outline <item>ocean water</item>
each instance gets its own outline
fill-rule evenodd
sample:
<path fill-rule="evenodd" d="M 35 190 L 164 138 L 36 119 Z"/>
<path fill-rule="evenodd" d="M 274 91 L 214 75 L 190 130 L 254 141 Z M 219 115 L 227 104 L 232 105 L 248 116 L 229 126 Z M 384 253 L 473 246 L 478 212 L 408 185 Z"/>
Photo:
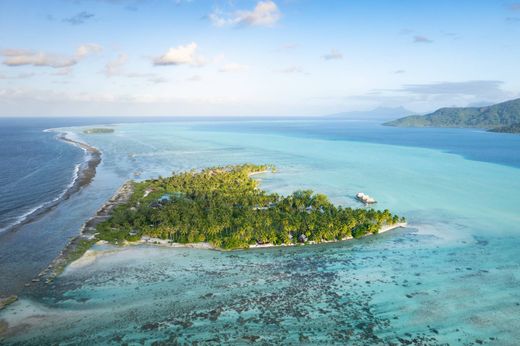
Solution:
<path fill-rule="evenodd" d="M 224 252 L 179 248 L 95 246 L 91 254 L 68 268 L 48 289 L 25 292 L 20 300 L 0 313 L 0 317 L 7 326 L 3 341 L 8 344 L 111 344 L 165 343 L 244 344 L 251 342 L 297 344 L 482 344 L 515 345 L 520 338 L 520 136 L 493 134 L 475 130 L 409 129 L 386 128 L 372 123 L 330 120 L 297 120 L 137 123 L 116 124 L 114 134 L 84 135 L 81 127 L 62 128 L 103 151 L 103 159 L 94 182 L 40 221 L 40 230 L 53 224 L 67 225 L 66 234 L 73 235 L 74 220 L 82 220 L 127 179 L 144 179 L 182 170 L 224 164 L 248 162 L 276 164 L 278 173 L 258 176 L 264 189 L 284 193 L 309 188 L 329 195 L 334 202 L 350 206 L 359 206 L 353 197 L 360 190 L 378 199 L 377 208 L 387 208 L 408 218 L 410 227 L 357 241 L 303 247 Z M 60 232 L 46 231 L 56 243 Z"/>
<path fill-rule="evenodd" d="M 0 123 L 0 136 L 1 140 L 0 153 L 1 168 L 0 181 L 0 233 L 20 222 L 32 212 L 48 204 L 52 203 L 53 199 L 58 197 L 73 180 L 75 167 L 81 160 L 82 152 L 76 148 L 56 140 L 55 139 L 56 133 L 42 132 L 45 128 L 38 124 L 29 124 L 19 121 L 10 121 L 3 119 Z"/>

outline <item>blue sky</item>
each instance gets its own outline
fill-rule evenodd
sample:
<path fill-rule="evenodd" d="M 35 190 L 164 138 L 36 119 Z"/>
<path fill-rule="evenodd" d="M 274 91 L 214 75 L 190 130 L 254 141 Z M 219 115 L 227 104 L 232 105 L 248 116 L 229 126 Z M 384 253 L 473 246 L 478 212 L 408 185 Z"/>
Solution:
<path fill-rule="evenodd" d="M 18 1 L 0 0 L 0 116 L 203 115 L 317 115 L 356 110 L 403 106 L 415 112 L 427 112 L 443 106 L 479 105 L 520 97 L 520 2 L 485 0 L 398 0 L 316 1 L 294 0 L 235 1 L 169 0 L 72 0 Z"/>

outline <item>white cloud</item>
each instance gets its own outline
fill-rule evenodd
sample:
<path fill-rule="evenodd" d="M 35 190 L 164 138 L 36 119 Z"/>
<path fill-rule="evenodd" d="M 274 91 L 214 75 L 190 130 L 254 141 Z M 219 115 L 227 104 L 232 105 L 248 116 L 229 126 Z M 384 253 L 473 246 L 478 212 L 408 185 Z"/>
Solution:
<path fill-rule="evenodd" d="M 30 50 L 12 49 L 5 49 L 0 51 L 0 55 L 4 57 L 3 63 L 8 66 L 17 66 L 30 65 L 38 67 L 67 68 L 77 64 L 82 59 L 88 55 L 102 51 L 102 47 L 96 44 L 84 44 L 77 48 L 75 55 L 71 56 L 66 56 L 42 52 L 38 52 Z"/>
<path fill-rule="evenodd" d="M 154 59 L 154 65 L 183 65 L 200 66 L 204 65 L 205 61 L 203 57 L 197 54 L 197 44 L 193 42 L 187 45 L 183 45 L 173 48 L 169 48 L 167 52 L 161 56 Z"/>
<path fill-rule="evenodd" d="M 118 57 L 114 60 L 110 61 L 106 64 L 104 69 L 104 73 L 107 77 L 111 77 L 120 74 L 122 66 L 126 63 L 127 59 L 128 58 L 126 54 L 122 53 L 118 55 Z"/>
<path fill-rule="evenodd" d="M 40 67 L 44 66 L 48 67 L 57 68 L 69 67 L 77 63 L 77 58 L 62 56 L 41 52 L 37 52 L 26 50 L 11 49 L 1 50 L 0 55 L 4 56 L 4 60 L 3 63 L 8 66 L 16 66 L 31 65 Z"/>
<path fill-rule="evenodd" d="M 279 70 L 279 72 L 287 74 L 299 74 L 299 73 L 303 74 L 307 74 L 303 69 L 301 66 L 290 66 L 283 69 Z"/>
<path fill-rule="evenodd" d="M 80 59 L 87 56 L 88 55 L 98 53 L 102 51 L 102 47 L 101 46 L 97 44 L 90 43 L 88 44 L 84 44 L 78 47 L 76 51 L 76 56 L 79 60 Z"/>
<path fill-rule="evenodd" d="M 0 79 L 3 80 L 11 80 L 22 79 L 26 79 L 35 76 L 35 74 L 33 73 L 19 73 L 21 74 L 14 75 L 10 75 L 0 74 Z"/>
<path fill-rule="evenodd" d="M 343 59 L 343 57 L 342 53 L 335 49 L 333 49 L 328 53 L 323 55 L 322 58 L 326 60 L 336 60 Z"/>
<path fill-rule="evenodd" d="M 279 10 L 277 5 L 271 0 L 258 2 L 253 10 L 240 10 L 230 14 L 226 14 L 219 10 L 216 10 L 209 15 L 209 17 L 213 24 L 218 27 L 238 25 L 265 26 L 270 27 L 277 23 L 281 17 L 281 13 Z"/>
<path fill-rule="evenodd" d="M 193 82 L 197 82 L 202 80 L 202 77 L 199 75 L 194 75 L 186 79 L 186 81 Z"/>
<path fill-rule="evenodd" d="M 219 69 L 219 72 L 242 72 L 248 69 L 250 67 L 249 66 L 236 63 L 229 63 L 227 64 L 226 64 Z"/>
<path fill-rule="evenodd" d="M 134 79 L 143 79 L 154 84 L 165 83 L 169 81 L 165 78 L 164 78 L 159 75 L 152 73 L 129 72 L 125 71 L 124 66 L 128 60 L 128 56 L 124 53 L 120 53 L 114 60 L 108 62 L 105 66 L 103 72 L 107 78 L 114 77 L 124 77 Z"/>

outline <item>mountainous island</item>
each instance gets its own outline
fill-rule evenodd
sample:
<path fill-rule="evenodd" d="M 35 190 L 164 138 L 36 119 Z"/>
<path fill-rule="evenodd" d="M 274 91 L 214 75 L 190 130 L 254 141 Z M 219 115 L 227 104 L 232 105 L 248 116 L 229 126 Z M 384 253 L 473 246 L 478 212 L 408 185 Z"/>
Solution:
<path fill-rule="evenodd" d="M 399 227 L 405 220 L 389 212 L 363 208 L 355 209 L 333 205 L 324 194 L 316 194 L 311 191 L 297 191 L 286 197 L 259 189 L 259 181 L 252 179 L 251 175 L 275 170 L 272 166 L 245 164 L 241 165 L 209 168 L 198 171 L 176 173 L 170 177 L 148 180 L 134 184 L 132 194 L 126 203 L 117 206 L 112 212 L 110 218 L 96 226 L 95 241 L 102 240 L 119 244 L 151 238 L 173 243 L 209 243 L 213 248 L 226 249 L 246 248 L 262 245 L 288 245 L 300 243 L 315 243 L 355 238 L 393 228 Z"/>
<path fill-rule="evenodd" d="M 432 113 L 424 115 L 415 115 L 405 117 L 385 123 L 383 125 L 401 127 L 435 127 L 458 128 L 481 128 L 496 132 L 520 133 L 520 99 L 516 99 L 489 106 L 481 107 L 462 107 L 442 108 Z"/>

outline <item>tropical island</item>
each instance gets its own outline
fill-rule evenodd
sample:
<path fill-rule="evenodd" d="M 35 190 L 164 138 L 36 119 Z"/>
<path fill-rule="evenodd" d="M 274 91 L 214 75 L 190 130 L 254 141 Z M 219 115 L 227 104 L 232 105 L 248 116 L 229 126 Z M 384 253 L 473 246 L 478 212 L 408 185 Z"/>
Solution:
<path fill-rule="evenodd" d="M 83 131 L 84 134 L 102 134 L 113 133 L 114 131 L 114 129 L 110 128 L 91 128 Z"/>
<path fill-rule="evenodd" d="M 414 115 L 401 118 L 385 123 L 386 126 L 407 127 L 435 127 L 458 128 L 480 128 L 495 132 L 519 133 L 520 129 L 520 99 L 516 99 L 484 107 L 460 107 L 442 108 L 432 113 L 424 115 Z"/>
<path fill-rule="evenodd" d="M 288 196 L 282 196 L 259 189 L 259 182 L 250 177 L 254 174 L 275 171 L 273 166 L 244 164 L 240 165 L 209 168 L 198 171 L 191 171 L 174 174 L 170 177 L 148 180 L 133 184 L 133 192 L 126 202 L 115 207 L 108 219 L 98 224 L 94 241 L 102 240 L 118 244 L 141 241 L 150 238 L 163 240 L 170 243 L 209 243 L 212 247 L 220 249 L 236 249 L 262 245 L 292 245 L 300 243 L 316 243 L 362 237 L 369 234 L 376 234 L 383 228 L 387 229 L 402 226 L 405 220 L 384 210 L 346 208 L 332 204 L 326 196 L 308 190 L 295 192 Z"/>

